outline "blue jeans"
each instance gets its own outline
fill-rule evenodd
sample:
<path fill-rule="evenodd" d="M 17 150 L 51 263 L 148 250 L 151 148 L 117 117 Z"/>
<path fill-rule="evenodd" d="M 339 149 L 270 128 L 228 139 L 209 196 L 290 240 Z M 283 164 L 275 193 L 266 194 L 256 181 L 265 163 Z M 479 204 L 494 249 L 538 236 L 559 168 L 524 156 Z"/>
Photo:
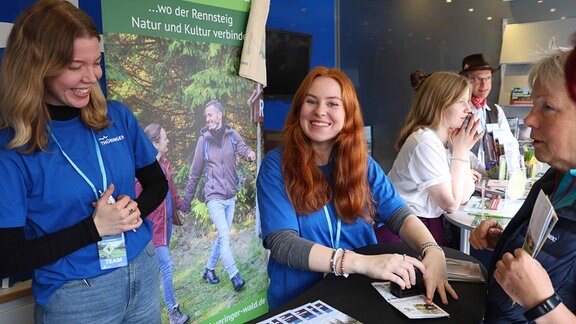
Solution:
<path fill-rule="evenodd" d="M 166 217 L 167 235 L 167 244 L 164 246 L 159 246 L 155 248 L 159 264 L 162 283 L 162 290 L 166 307 L 169 310 L 175 307 L 176 305 L 173 286 L 173 264 L 169 249 L 172 231 L 172 221 L 171 217 Z"/>
<path fill-rule="evenodd" d="M 233 220 L 235 208 L 235 197 L 229 199 L 223 200 L 218 199 L 209 201 L 207 203 L 208 210 L 212 221 L 217 229 L 218 236 L 213 246 L 212 251 L 207 263 L 206 268 L 213 270 L 217 264 L 220 256 L 221 256 L 224 267 L 230 278 L 236 275 L 238 272 L 232 252 L 230 237 L 230 232 Z"/>
<path fill-rule="evenodd" d="M 35 310 L 35 322 L 48 324 L 55 323 L 161 323 L 159 292 L 158 264 L 155 255 L 153 246 L 151 242 L 127 266 L 118 268 L 109 273 L 89 279 L 90 287 L 82 280 L 69 281 L 57 290 L 50 298 L 48 302 L 44 307 L 36 305 Z"/>

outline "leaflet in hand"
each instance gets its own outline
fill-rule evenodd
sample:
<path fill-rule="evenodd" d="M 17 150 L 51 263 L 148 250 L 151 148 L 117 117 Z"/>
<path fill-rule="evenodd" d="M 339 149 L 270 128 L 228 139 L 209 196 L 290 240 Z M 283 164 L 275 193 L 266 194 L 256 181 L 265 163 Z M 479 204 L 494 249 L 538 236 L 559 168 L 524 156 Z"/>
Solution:
<path fill-rule="evenodd" d="M 546 240 L 558 219 L 555 211 L 549 199 L 541 189 L 534 205 L 525 239 L 523 246 L 524 250 L 529 253 L 532 257 L 536 257 Z"/>
<path fill-rule="evenodd" d="M 430 304 L 431 305 L 426 304 L 424 294 L 402 298 L 395 297 L 390 291 L 390 282 L 373 282 L 372 285 L 384 298 L 389 303 L 394 307 L 405 315 L 410 319 L 419 319 L 432 318 L 449 317 L 449 314 L 434 303 Z"/>

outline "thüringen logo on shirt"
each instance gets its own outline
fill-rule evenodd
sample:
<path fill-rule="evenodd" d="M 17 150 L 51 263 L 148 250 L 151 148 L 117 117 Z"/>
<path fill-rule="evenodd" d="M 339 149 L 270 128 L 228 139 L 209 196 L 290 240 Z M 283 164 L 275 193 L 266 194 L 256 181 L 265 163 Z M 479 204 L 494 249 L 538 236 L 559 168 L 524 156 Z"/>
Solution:
<path fill-rule="evenodd" d="M 116 137 L 110 137 L 106 135 L 103 136 L 98 139 L 98 140 L 102 146 L 117 142 L 125 140 L 124 139 L 124 135 L 114 136 Z"/>

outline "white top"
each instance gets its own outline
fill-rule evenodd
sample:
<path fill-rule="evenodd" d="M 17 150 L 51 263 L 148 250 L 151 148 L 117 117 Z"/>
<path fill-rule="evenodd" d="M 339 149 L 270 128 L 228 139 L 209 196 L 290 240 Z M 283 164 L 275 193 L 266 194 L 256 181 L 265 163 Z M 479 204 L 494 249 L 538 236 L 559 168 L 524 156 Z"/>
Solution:
<path fill-rule="evenodd" d="M 425 218 L 435 218 L 441 216 L 444 212 L 428 193 L 426 189 L 431 186 L 451 180 L 449 164 L 445 147 L 437 135 L 435 131 L 425 128 L 416 131 L 409 136 L 403 145 L 395 160 L 392 168 L 388 175 L 389 178 L 400 195 L 413 210 L 417 216 Z"/>

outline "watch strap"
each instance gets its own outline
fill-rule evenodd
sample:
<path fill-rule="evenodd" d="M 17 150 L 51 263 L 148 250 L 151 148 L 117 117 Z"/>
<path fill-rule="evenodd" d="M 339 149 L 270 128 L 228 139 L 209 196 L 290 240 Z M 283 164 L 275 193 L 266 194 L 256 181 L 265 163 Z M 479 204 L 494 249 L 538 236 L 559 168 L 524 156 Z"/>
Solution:
<path fill-rule="evenodd" d="M 562 304 L 562 299 L 555 293 L 541 303 L 530 309 L 524 313 L 525 318 L 530 321 L 534 321 L 538 318 L 548 313 L 557 307 L 561 302 Z"/>

